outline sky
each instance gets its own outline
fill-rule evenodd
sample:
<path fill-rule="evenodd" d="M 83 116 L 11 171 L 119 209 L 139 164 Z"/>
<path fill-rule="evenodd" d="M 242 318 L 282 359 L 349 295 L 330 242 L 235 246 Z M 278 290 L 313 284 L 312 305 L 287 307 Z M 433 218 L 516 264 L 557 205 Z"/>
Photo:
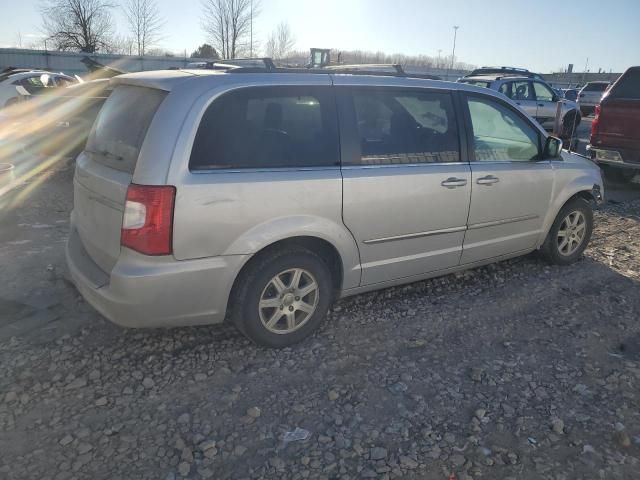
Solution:
<path fill-rule="evenodd" d="M 261 3 L 260 12 L 254 22 L 254 36 L 264 42 L 272 30 L 281 22 L 288 22 L 295 38 L 296 49 L 306 51 L 311 47 L 351 50 L 357 49 L 393 53 L 437 55 L 440 49 L 443 55 L 450 55 L 453 43 L 453 26 L 458 24 L 456 59 L 474 65 L 506 65 L 522 67 L 541 72 L 557 71 L 573 62 L 575 71 L 583 71 L 586 64 L 589 71 L 623 71 L 630 65 L 640 65 L 640 0 L 453 0 L 255 0 Z M 175 52 L 190 52 L 208 40 L 201 26 L 201 0 L 156 0 L 161 14 L 166 20 L 164 38 L 159 46 Z M 43 0 L 0 0 L 0 47 L 18 46 L 20 39 L 24 48 L 41 40 L 39 6 Z M 124 18 L 119 12 L 115 15 L 118 33 L 126 34 Z"/>

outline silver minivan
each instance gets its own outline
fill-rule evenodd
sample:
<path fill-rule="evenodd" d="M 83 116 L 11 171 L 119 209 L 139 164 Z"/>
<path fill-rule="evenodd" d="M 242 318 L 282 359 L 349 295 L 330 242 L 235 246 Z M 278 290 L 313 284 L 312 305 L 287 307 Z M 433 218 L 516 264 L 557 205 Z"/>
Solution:
<path fill-rule="evenodd" d="M 588 159 L 562 150 L 560 143 L 502 94 L 469 85 L 385 75 L 342 74 L 326 71 L 262 71 L 240 67 L 223 71 L 164 71 L 129 74 L 112 79 L 113 92 L 99 113 L 85 150 L 77 159 L 67 261 L 76 286 L 88 302 L 112 322 L 131 327 L 160 327 L 231 322 L 257 344 L 280 347 L 300 341 L 317 329 L 334 299 L 458 271 L 539 250 L 552 262 L 566 265 L 579 259 L 591 236 L 593 226 L 592 203 L 602 200 L 603 184 L 598 167 Z"/>

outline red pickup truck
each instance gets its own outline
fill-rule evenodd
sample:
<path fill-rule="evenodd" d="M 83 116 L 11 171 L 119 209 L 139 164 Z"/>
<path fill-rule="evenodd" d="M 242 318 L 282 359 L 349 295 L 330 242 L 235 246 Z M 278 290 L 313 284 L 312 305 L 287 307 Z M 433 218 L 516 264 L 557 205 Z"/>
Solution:
<path fill-rule="evenodd" d="M 611 87 L 604 95 L 600 103 L 596 108 L 595 115 L 592 125 L 590 143 L 587 148 L 592 159 L 603 166 L 605 175 L 616 181 L 629 181 L 640 173 L 640 65 L 628 69 Z"/>

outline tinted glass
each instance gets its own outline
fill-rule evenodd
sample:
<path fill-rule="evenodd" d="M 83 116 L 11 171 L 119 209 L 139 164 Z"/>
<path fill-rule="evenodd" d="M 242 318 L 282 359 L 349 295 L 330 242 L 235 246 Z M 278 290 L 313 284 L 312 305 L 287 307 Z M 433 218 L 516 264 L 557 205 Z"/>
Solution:
<path fill-rule="evenodd" d="M 536 100 L 532 90 L 531 82 L 525 81 L 521 81 L 519 82 L 512 82 L 511 89 L 512 94 L 510 98 L 514 100 Z"/>
<path fill-rule="evenodd" d="M 584 87 L 583 91 L 589 91 L 604 92 L 608 86 L 608 84 L 606 83 L 589 83 Z"/>
<path fill-rule="evenodd" d="M 361 151 L 360 164 L 397 164 L 447 162 L 455 162 L 460 160 L 457 128 L 451 96 L 447 93 L 435 93 L 410 90 L 371 90 L 354 92 L 353 100 Z"/>
<path fill-rule="evenodd" d="M 537 131 L 514 112 L 505 106 L 491 100 L 469 97 L 468 104 L 473 128 L 475 161 L 494 161 L 498 160 L 529 161 L 537 159 L 539 155 L 539 143 Z"/>
<path fill-rule="evenodd" d="M 552 102 L 554 94 L 547 86 L 539 82 L 533 82 L 534 89 L 537 101 L 542 101 Z"/>
<path fill-rule="evenodd" d="M 86 150 L 93 155 L 94 160 L 113 168 L 131 173 L 134 171 L 138 156 L 148 128 L 160 104 L 167 94 L 163 91 L 149 88 L 125 85 L 117 87 L 105 102 L 96 120 L 95 128 L 87 143 Z"/>
<path fill-rule="evenodd" d="M 577 99 L 577 91 L 575 90 L 568 90 L 564 92 L 564 98 L 571 101 L 576 101 Z"/>
<path fill-rule="evenodd" d="M 612 89 L 609 95 L 609 98 L 617 98 L 640 99 L 640 69 L 632 69 L 625 72 Z"/>
<path fill-rule="evenodd" d="M 329 87 L 286 87 L 246 88 L 226 94 L 212 103 L 203 116 L 195 139 L 190 161 L 190 169 L 304 167 L 339 165 L 339 147 L 334 97 Z"/>

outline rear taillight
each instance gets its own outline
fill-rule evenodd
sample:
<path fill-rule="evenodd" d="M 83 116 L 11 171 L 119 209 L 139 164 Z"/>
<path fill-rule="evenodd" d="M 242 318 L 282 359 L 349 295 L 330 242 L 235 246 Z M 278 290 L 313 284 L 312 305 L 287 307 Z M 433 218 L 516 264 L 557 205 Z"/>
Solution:
<path fill-rule="evenodd" d="M 592 137 L 598 134 L 600 118 L 601 110 L 601 105 L 597 105 L 595 108 L 595 115 L 591 125 L 591 135 Z"/>
<path fill-rule="evenodd" d="M 174 186 L 147 186 L 131 184 L 128 188 L 127 193 L 121 233 L 121 245 L 147 255 L 168 255 L 172 253 L 172 229 L 174 205 L 176 190 Z"/>

